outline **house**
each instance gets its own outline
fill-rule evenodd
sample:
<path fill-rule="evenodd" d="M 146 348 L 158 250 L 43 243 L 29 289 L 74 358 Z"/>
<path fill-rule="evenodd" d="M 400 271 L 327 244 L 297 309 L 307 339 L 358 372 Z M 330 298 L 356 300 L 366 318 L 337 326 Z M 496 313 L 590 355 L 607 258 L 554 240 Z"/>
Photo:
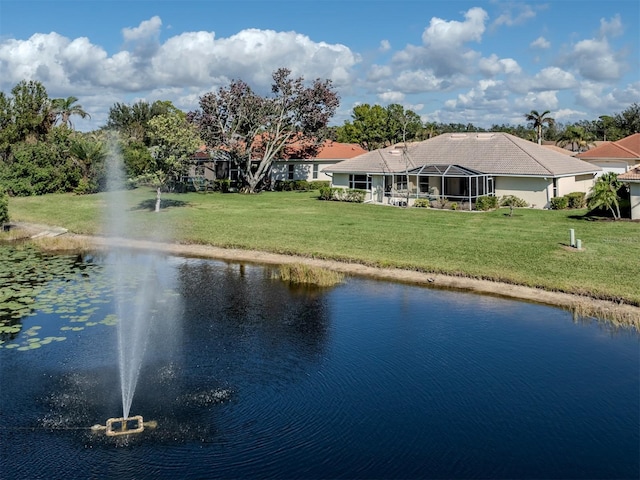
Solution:
<path fill-rule="evenodd" d="M 443 134 L 427 140 L 406 145 L 398 145 L 369 152 L 326 168 L 325 172 L 332 175 L 332 186 L 365 190 L 367 202 L 383 204 L 412 204 L 419 198 L 434 200 L 445 198 L 458 203 L 460 207 L 471 210 L 479 196 L 498 196 L 513 195 L 524 200 L 533 207 L 548 208 L 552 198 L 574 192 L 588 192 L 601 168 L 581 160 L 509 134 L 497 132 L 477 133 L 457 133 Z"/>
<path fill-rule="evenodd" d="M 326 168 L 339 162 L 367 152 L 367 151 L 358 145 L 342 143 L 326 140 L 313 157 L 303 158 L 294 146 L 280 158 L 273 162 L 270 177 L 272 182 L 291 180 L 324 181 L 330 181 L 330 177 L 324 172 Z M 216 180 L 227 180 L 234 182 L 238 180 L 238 169 L 223 153 L 207 149 L 204 145 L 192 157 L 192 165 L 186 181 L 192 183 L 210 184 Z"/>
<path fill-rule="evenodd" d="M 279 159 L 273 162 L 271 177 L 272 181 L 302 180 L 313 181 L 330 181 L 331 177 L 326 174 L 325 169 L 332 166 L 341 161 L 366 153 L 367 151 L 357 144 L 343 143 L 335 142 L 327 139 L 313 158 L 296 158 L 300 156 L 292 153 L 285 156 L 286 158 Z"/>
<path fill-rule="evenodd" d="M 640 133 L 636 133 L 619 140 L 611 142 L 607 142 L 589 150 L 575 155 L 580 159 L 602 168 L 602 173 L 611 172 L 621 174 L 629 171 L 632 167 L 640 162 Z"/>
<path fill-rule="evenodd" d="M 618 175 L 617 179 L 629 184 L 630 194 L 631 220 L 640 220 L 640 164 L 638 164 L 625 173 Z"/>

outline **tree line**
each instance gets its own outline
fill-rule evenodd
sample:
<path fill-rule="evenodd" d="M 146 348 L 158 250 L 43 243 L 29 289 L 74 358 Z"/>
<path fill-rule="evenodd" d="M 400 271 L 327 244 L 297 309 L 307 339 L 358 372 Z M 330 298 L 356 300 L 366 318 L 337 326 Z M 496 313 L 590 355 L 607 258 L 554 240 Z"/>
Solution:
<path fill-rule="evenodd" d="M 183 112 L 168 101 L 116 103 L 110 108 L 106 124 L 93 132 L 76 132 L 73 122 L 77 117 L 85 118 L 89 116 L 75 97 L 49 99 L 45 86 L 38 81 L 21 81 L 7 94 L 0 92 L 0 186 L 10 195 L 34 195 L 63 192 L 92 193 L 107 189 L 105 163 L 111 151 L 116 151 L 122 156 L 126 174 L 133 184 L 146 184 L 156 188 L 158 209 L 161 192 L 169 190 L 188 174 L 193 154 L 204 145 L 210 157 L 228 160 L 238 171 L 239 188 L 247 193 L 269 188 L 269 174 L 273 161 L 285 153 L 300 158 L 313 157 L 326 138 L 345 143 L 357 143 L 369 150 L 404 142 L 424 140 L 443 133 L 496 131 L 505 132 L 533 141 L 553 141 L 577 150 L 586 148 L 596 140 L 616 140 L 640 131 L 640 105 L 635 103 L 621 113 L 602 116 L 595 120 L 563 125 L 552 119 L 549 111 L 539 112 L 533 110 L 522 118 L 528 123 L 521 125 L 494 125 L 487 130 L 470 124 L 423 122 L 418 114 L 397 104 L 385 106 L 364 104 L 354 107 L 351 117 L 340 126 L 328 126 L 340 102 L 330 80 L 317 79 L 307 84 L 302 77 L 293 78 L 288 68 L 274 71 L 271 95 L 258 95 L 243 80 L 235 80 L 227 86 L 201 96 L 197 110 Z"/>
<path fill-rule="evenodd" d="M 416 113 L 397 104 L 386 106 L 364 104 L 354 107 L 351 117 L 342 126 L 334 127 L 333 140 L 348 143 L 357 143 L 367 150 L 373 150 L 406 141 L 422 141 L 444 133 L 485 132 L 505 132 L 521 138 L 540 143 L 544 140 L 568 147 L 575 151 L 585 150 L 599 140 L 615 141 L 640 131 L 640 104 L 634 103 L 624 111 L 611 115 L 604 115 L 592 121 L 583 120 L 578 122 L 564 124 L 556 121 L 550 115 L 550 111 L 539 112 L 535 110 L 523 115 L 526 124 L 495 124 L 488 128 L 478 127 L 470 123 L 453 123 L 423 122 Z"/>

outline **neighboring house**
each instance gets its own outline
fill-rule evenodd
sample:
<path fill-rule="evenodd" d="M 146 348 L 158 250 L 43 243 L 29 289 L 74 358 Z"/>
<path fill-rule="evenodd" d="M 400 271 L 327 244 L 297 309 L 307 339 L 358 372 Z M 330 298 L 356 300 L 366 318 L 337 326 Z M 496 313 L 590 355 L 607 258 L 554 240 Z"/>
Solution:
<path fill-rule="evenodd" d="M 625 173 L 618 175 L 617 179 L 629 184 L 630 189 L 631 219 L 634 220 L 640 220 L 640 163 Z"/>
<path fill-rule="evenodd" d="M 577 154 L 575 157 L 602 168 L 602 173 L 611 172 L 621 174 L 629 171 L 632 167 L 640 162 L 640 133 L 636 133 L 619 140 L 602 144 L 587 151 Z"/>
<path fill-rule="evenodd" d="M 327 173 L 333 175 L 332 186 L 366 190 L 366 201 L 381 204 L 412 204 L 419 198 L 438 200 L 444 198 L 459 203 L 459 207 L 471 210 L 479 196 L 492 195 L 496 196 L 513 195 L 524 200 L 533 207 L 548 208 L 552 198 L 574 192 L 588 193 L 600 168 L 568 155 L 506 133 L 459 133 L 443 134 L 425 141 L 408 144 L 405 149 L 402 144 L 369 152 L 325 169 Z"/>
<path fill-rule="evenodd" d="M 274 161 L 271 173 L 271 177 L 272 181 L 302 180 L 313 181 L 330 181 L 331 177 L 326 174 L 325 169 L 332 166 L 341 161 L 366 153 L 367 151 L 357 144 L 351 144 L 335 142 L 327 139 L 314 157 L 305 159 L 297 158 L 293 155 Z"/>
<path fill-rule="evenodd" d="M 347 144 L 326 140 L 313 158 L 296 158 L 296 154 L 288 154 L 273 162 L 271 173 L 271 181 L 301 180 L 314 181 L 328 181 L 332 179 L 324 173 L 326 168 L 346 159 L 348 159 L 367 152 L 357 144 Z M 190 170 L 187 181 L 191 182 L 210 183 L 216 180 L 229 180 L 233 182 L 238 179 L 238 171 L 224 154 L 217 154 L 203 146 L 192 156 L 193 164 Z"/>

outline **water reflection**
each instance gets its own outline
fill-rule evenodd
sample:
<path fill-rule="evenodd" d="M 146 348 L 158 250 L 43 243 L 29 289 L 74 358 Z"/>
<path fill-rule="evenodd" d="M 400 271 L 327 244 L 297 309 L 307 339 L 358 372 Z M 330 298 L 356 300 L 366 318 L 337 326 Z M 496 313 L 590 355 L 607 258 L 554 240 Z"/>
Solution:
<path fill-rule="evenodd" d="M 5 478 L 64 478 L 71 470 L 81 478 L 123 477 L 137 478 L 627 478 L 638 474 L 640 435 L 640 368 L 638 361 L 640 338 L 636 332 L 614 332 L 598 324 L 575 323 L 568 312 L 544 306 L 468 294 L 356 279 L 327 290 L 291 286 L 273 278 L 269 268 L 169 257 L 157 267 L 181 301 L 182 311 L 173 314 L 172 339 L 162 329 L 153 339 L 160 348 L 145 361 L 131 411 L 158 422 L 158 428 L 129 438 L 110 439 L 92 434 L 87 427 L 119 412 L 114 327 L 106 323 L 67 333 L 67 341 L 31 351 L 0 348 L 0 477 Z M 38 323 L 51 334 L 69 322 L 62 314 L 40 312 L 24 321 L 27 329 Z M 105 287 L 104 303 L 92 315 L 107 315 L 113 305 Z M 161 354 L 164 341 L 176 347 L 172 355 Z"/>

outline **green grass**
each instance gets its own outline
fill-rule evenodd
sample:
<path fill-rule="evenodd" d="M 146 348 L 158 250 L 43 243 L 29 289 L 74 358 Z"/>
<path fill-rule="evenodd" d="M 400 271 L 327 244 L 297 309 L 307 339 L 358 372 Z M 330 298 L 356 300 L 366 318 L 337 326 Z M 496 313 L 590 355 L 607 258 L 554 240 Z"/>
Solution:
<path fill-rule="evenodd" d="M 640 305 L 640 224 L 632 222 L 590 221 L 580 218 L 585 211 L 550 211 L 531 209 L 516 209 L 513 217 L 508 217 L 508 208 L 492 212 L 458 212 L 427 209 L 405 209 L 362 204 L 319 201 L 315 192 L 267 192 L 256 195 L 197 193 L 163 195 L 163 210 L 159 213 L 153 213 L 154 192 L 146 188 L 133 191 L 82 196 L 70 195 L 10 198 L 9 212 L 12 220 L 51 224 L 64 227 L 75 233 L 101 234 L 106 205 L 114 201 L 124 201 L 131 218 L 128 236 L 186 243 L 207 244 L 362 263 L 375 266 L 394 267 L 501 281 Z M 571 227 L 582 242 L 583 251 L 567 248 Z"/>

